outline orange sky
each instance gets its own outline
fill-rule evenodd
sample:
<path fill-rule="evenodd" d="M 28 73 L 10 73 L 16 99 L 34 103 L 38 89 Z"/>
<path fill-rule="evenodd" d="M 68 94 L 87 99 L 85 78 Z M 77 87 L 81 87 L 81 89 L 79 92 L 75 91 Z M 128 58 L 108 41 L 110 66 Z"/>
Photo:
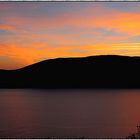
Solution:
<path fill-rule="evenodd" d="M 140 3 L 138 2 L 119 2 L 62 2 L 0 2 L 0 69 L 16 69 L 45 59 L 61 57 L 74 57 L 94 55 L 114 54 L 118 55 L 139 56 L 140 54 L 140 27 Z"/>

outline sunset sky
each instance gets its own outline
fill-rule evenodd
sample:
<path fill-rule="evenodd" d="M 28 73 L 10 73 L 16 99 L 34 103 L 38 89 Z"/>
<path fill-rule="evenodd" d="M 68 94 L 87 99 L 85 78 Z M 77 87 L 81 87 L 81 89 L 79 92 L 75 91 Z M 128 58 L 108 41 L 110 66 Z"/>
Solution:
<path fill-rule="evenodd" d="M 115 54 L 117 55 L 140 56 L 140 2 L 0 2 L 0 69 L 15 69 L 47 59 L 61 57 L 77 57 L 93 55 Z"/>

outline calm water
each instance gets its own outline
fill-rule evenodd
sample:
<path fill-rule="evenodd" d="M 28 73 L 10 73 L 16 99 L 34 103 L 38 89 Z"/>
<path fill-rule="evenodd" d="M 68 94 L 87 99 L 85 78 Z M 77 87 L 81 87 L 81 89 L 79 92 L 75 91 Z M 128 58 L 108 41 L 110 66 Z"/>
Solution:
<path fill-rule="evenodd" d="M 140 90 L 43 90 L 9 89 L 1 89 L 0 92 L 0 138 L 45 138 L 50 137 L 57 138 L 55 137 L 64 138 L 73 138 L 85 136 L 87 138 L 121 138 L 129 135 L 130 132 L 135 132 L 137 123 L 140 123 Z"/>

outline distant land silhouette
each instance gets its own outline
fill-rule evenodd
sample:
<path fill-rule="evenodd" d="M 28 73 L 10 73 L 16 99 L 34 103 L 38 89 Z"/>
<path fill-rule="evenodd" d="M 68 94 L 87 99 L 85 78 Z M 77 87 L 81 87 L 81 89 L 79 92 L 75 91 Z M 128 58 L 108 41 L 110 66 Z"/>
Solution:
<path fill-rule="evenodd" d="M 118 55 L 102 55 L 100 56 L 93 56 L 78 58 L 60 58 L 47 60 L 31 65 L 25 67 L 20 69 L 14 70 L 0 70 L 0 88 L 140 88 L 140 57 L 116 56 Z"/>

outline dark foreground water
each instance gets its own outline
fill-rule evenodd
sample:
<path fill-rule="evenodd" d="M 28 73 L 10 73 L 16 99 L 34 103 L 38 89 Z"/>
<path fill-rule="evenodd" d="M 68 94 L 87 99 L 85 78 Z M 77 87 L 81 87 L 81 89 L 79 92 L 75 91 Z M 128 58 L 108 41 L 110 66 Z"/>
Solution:
<path fill-rule="evenodd" d="M 47 137 L 56 138 L 73 138 L 85 136 L 87 138 L 122 138 L 128 136 L 130 132 L 136 132 L 136 126 L 140 121 L 140 90 L 43 90 L 9 89 L 0 89 L 0 138 L 49 138 Z"/>

